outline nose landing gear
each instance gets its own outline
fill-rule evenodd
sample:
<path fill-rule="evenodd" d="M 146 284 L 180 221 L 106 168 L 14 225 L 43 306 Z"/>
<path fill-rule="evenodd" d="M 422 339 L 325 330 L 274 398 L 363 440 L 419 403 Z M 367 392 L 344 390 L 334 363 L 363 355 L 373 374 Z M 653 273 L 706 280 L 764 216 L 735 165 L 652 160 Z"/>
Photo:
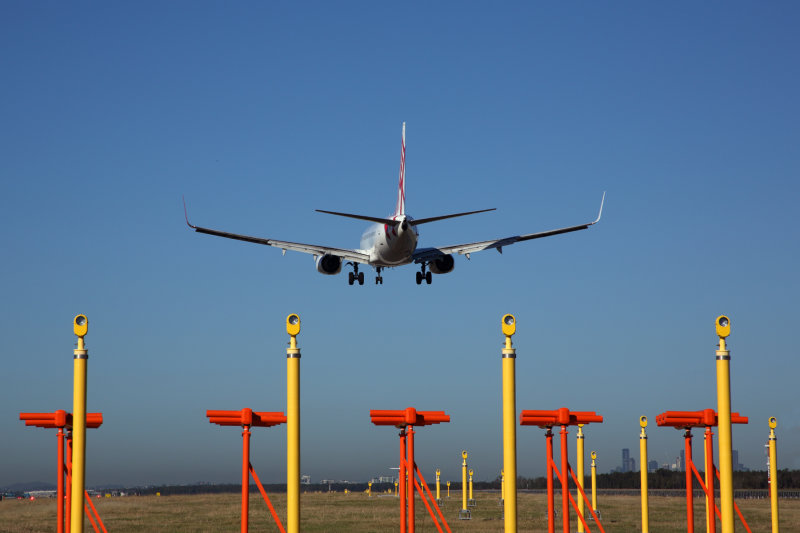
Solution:
<path fill-rule="evenodd" d="M 363 272 L 359 272 L 358 267 L 358 263 L 349 262 L 346 264 L 353 266 L 354 271 L 349 273 L 348 278 L 348 284 L 352 286 L 357 279 L 359 285 L 364 285 L 364 276 Z"/>
<path fill-rule="evenodd" d="M 383 279 L 381 274 L 382 268 L 383 267 L 376 267 L 376 272 L 377 272 L 375 280 L 376 285 L 379 284 L 383 285 Z"/>

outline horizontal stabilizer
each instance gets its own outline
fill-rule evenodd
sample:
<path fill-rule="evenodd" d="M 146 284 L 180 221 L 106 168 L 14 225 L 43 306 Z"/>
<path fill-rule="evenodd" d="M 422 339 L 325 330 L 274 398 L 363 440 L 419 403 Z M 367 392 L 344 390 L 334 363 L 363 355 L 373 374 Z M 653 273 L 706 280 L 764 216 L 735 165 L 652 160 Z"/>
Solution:
<path fill-rule="evenodd" d="M 353 214 L 337 212 L 322 210 L 317 209 L 316 211 L 322 213 L 330 214 L 345 217 L 352 218 L 360 220 L 369 221 L 381 224 L 385 224 L 391 226 L 396 226 L 401 222 L 397 220 L 388 219 L 384 218 Z"/>
<path fill-rule="evenodd" d="M 452 218 L 496 210 L 496 208 L 489 208 L 491 209 L 486 209 L 474 211 L 458 213 L 426 218 L 421 219 L 409 220 L 410 225 L 415 226 L 431 222 Z"/>

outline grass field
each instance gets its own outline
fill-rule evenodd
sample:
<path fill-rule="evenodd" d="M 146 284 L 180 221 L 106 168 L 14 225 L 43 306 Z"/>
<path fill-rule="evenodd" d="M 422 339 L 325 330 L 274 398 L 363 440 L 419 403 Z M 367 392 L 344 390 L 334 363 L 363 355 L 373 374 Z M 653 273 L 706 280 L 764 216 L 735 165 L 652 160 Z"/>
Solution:
<path fill-rule="evenodd" d="M 207 532 L 238 531 L 240 526 L 240 496 L 235 494 L 168 496 L 135 496 L 94 500 L 109 533 L 144 532 Z M 399 529 L 399 511 L 397 498 L 390 496 L 368 496 L 360 493 L 311 493 L 302 495 L 301 531 L 306 532 L 347 532 L 362 533 L 395 531 Z M 0 532 L 35 532 L 56 531 L 56 510 L 54 498 L 33 501 L 7 500 L 0 502 Z M 501 532 L 504 528 L 497 493 L 475 493 L 477 507 L 471 508 L 472 520 L 459 520 L 460 494 L 444 502 L 442 510 L 453 532 Z M 640 498 L 632 496 L 600 496 L 598 505 L 602 514 L 602 525 L 608 533 L 640 532 Z M 686 532 L 685 501 L 680 497 L 650 497 L 650 531 L 659 533 Z M 518 531 L 547 531 L 545 496 L 540 494 L 520 494 L 518 498 Z M 737 502 L 754 533 L 771 531 L 769 500 L 745 500 Z M 250 503 L 250 531 L 278 531 L 260 495 L 253 494 Z M 800 531 L 800 500 L 782 500 L 780 504 L 781 531 Z M 437 531 L 422 502 L 418 499 L 416 505 L 416 531 L 429 533 Z M 705 532 L 704 504 L 696 499 L 695 510 L 695 531 Z M 285 495 L 278 494 L 271 498 L 280 516 L 285 517 Z M 736 531 L 746 531 L 736 518 Z M 87 519 L 84 531 L 93 531 Z M 561 532 L 561 521 L 557 519 L 556 530 Z M 591 521 L 588 526 L 592 532 L 597 531 Z M 573 516 L 571 530 L 577 531 Z M 561 504 L 557 494 L 556 508 Z"/>

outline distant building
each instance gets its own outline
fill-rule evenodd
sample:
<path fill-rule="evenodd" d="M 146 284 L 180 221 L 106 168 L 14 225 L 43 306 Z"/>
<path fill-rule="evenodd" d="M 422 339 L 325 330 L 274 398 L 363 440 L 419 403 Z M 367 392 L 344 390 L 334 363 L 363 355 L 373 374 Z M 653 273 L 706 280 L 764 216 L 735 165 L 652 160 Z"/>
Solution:
<path fill-rule="evenodd" d="M 310 485 L 311 483 L 311 476 L 306 474 L 302 474 L 300 483 L 306 485 Z"/>
<path fill-rule="evenodd" d="M 652 460 L 648 462 L 648 472 L 654 472 L 659 469 L 658 468 L 659 466 L 657 461 L 656 460 Z"/>
<path fill-rule="evenodd" d="M 733 449 L 732 452 L 732 469 L 735 471 L 750 471 L 743 464 L 739 462 L 739 454 L 738 450 Z"/>
<path fill-rule="evenodd" d="M 621 472 L 632 472 L 636 470 L 635 465 L 635 459 L 630 457 L 630 450 L 627 448 L 622 448 L 622 461 Z"/>
<path fill-rule="evenodd" d="M 679 454 L 679 457 L 677 461 L 677 470 L 680 471 L 685 471 L 687 467 L 686 463 L 685 454 L 685 450 L 681 450 Z"/>

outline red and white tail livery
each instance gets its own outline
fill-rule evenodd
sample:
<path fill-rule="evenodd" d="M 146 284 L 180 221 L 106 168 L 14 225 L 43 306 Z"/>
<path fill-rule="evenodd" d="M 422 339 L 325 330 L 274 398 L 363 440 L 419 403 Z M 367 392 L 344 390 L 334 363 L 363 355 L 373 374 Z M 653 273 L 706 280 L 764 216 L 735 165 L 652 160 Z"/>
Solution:
<path fill-rule="evenodd" d="M 416 274 L 416 284 L 431 284 L 432 274 L 445 274 L 451 272 L 455 265 L 454 254 L 463 255 L 469 259 L 471 253 L 492 249 L 502 252 L 503 247 L 519 242 L 586 229 L 600 221 L 605 195 L 602 199 L 598 216 L 593 222 L 540 232 L 462 244 L 425 248 L 417 248 L 419 236 L 418 226 L 431 222 L 494 210 L 493 208 L 415 219 L 405 213 L 405 163 L 406 147 L 404 122 L 402 126 L 401 151 L 397 202 L 394 214 L 387 218 L 322 210 L 318 212 L 367 221 L 374 223 L 362 234 L 360 247 L 356 249 L 344 249 L 321 245 L 298 243 L 232 233 L 193 225 L 189 222 L 184 203 L 187 224 L 197 232 L 226 238 L 271 246 L 282 249 L 313 254 L 317 271 L 328 275 L 339 274 L 344 264 L 353 267 L 347 278 L 350 285 L 364 283 L 364 273 L 359 271 L 359 265 L 370 265 L 376 272 L 375 283 L 383 284 L 382 269 L 389 267 L 395 267 L 413 263 L 420 266 Z"/>
<path fill-rule="evenodd" d="M 406 152 L 405 131 L 406 123 L 403 122 L 402 127 L 401 150 L 401 155 L 399 175 L 398 195 L 395 216 L 401 216 L 405 215 L 405 160 Z"/>

